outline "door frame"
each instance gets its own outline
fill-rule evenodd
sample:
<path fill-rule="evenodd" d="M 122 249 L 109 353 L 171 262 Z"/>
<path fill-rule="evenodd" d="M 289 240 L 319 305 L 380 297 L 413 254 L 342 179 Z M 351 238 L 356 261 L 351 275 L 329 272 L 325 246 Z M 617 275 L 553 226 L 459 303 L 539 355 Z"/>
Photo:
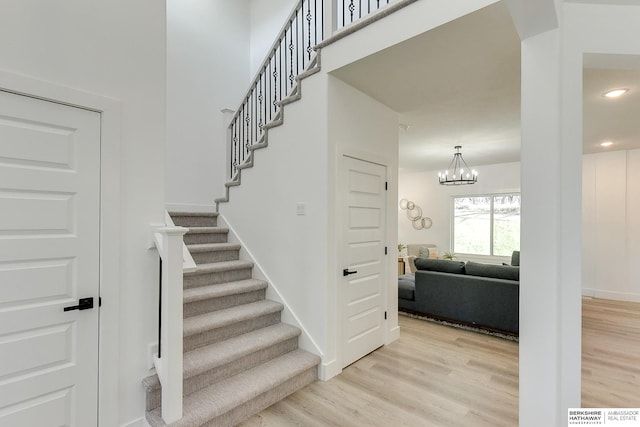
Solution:
<path fill-rule="evenodd" d="M 100 308 L 99 319 L 98 360 L 99 365 L 98 380 L 98 426 L 118 425 L 118 376 L 119 336 L 118 302 L 119 298 L 119 266 L 118 259 L 120 240 L 120 190 L 121 106 L 119 101 L 27 76 L 0 70 L 0 90 L 96 112 L 100 114 L 100 225 L 99 294 L 105 301 L 105 305 Z"/>
<path fill-rule="evenodd" d="M 335 295 L 336 325 L 335 323 L 336 355 L 337 367 L 334 363 L 332 373 L 337 374 L 342 371 L 343 355 L 343 334 L 340 322 L 344 315 L 341 298 L 342 293 L 339 287 L 342 279 L 341 275 L 344 256 L 344 237 L 342 232 L 344 225 L 343 207 L 344 203 L 344 194 L 341 188 L 344 157 L 348 157 L 358 160 L 379 165 L 385 167 L 388 186 L 386 197 L 386 209 L 385 238 L 388 249 L 385 271 L 387 281 L 393 280 L 391 276 L 398 270 L 393 268 L 397 261 L 395 255 L 394 248 L 389 245 L 397 239 L 397 212 L 392 209 L 397 199 L 397 182 L 392 178 L 398 176 L 391 171 L 392 166 L 384 157 L 372 153 L 351 148 L 338 149 L 336 155 L 337 160 L 335 173 L 336 185 L 335 203 L 336 225 L 335 240 L 336 250 L 335 277 L 336 282 Z M 393 306 L 390 302 L 397 301 L 397 286 L 389 286 L 384 290 L 383 301 L 383 309 L 388 313 L 384 328 L 384 346 L 399 338 L 400 330 L 397 321 L 397 305 Z"/>

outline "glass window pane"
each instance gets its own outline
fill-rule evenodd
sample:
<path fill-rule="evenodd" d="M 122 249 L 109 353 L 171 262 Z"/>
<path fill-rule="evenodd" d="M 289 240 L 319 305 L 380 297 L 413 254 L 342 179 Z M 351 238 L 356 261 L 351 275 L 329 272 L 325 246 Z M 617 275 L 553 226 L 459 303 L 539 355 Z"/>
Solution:
<path fill-rule="evenodd" d="M 493 255 L 500 256 L 510 256 L 514 250 L 520 250 L 520 195 L 494 196 L 494 240 Z"/>
<path fill-rule="evenodd" d="M 459 253 L 490 255 L 490 197 L 458 197 L 454 199 L 454 252 Z"/>

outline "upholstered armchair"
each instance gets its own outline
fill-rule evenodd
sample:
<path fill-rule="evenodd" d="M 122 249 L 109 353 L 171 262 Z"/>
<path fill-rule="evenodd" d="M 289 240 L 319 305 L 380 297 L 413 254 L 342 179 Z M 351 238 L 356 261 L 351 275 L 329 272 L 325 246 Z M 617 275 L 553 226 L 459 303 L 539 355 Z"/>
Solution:
<path fill-rule="evenodd" d="M 415 273 L 416 269 L 414 262 L 415 258 L 419 257 L 424 258 L 430 258 L 434 259 L 437 258 L 437 246 L 434 244 L 407 244 L 407 255 L 404 259 L 405 265 L 405 273 Z"/>

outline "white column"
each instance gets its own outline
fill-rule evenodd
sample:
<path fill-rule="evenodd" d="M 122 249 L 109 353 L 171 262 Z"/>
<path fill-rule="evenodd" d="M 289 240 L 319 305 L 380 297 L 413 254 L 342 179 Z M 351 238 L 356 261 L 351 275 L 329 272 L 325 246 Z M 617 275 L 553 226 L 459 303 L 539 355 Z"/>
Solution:
<path fill-rule="evenodd" d="M 562 102 L 561 31 L 556 29 L 522 40 L 522 146 L 521 153 L 522 175 L 522 195 L 520 313 L 520 399 L 519 426 L 566 426 L 567 407 L 580 406 L 580 304 L 579 287 L 574 282 L 579 279 L 579 261 L 575 268 L 566 262 L 580 257 L 580 240 L 581 208 L 579 200 L 581 174 L 580 155 L 573 157 L 575 150 L 564 147 L 562 136 Z"/>

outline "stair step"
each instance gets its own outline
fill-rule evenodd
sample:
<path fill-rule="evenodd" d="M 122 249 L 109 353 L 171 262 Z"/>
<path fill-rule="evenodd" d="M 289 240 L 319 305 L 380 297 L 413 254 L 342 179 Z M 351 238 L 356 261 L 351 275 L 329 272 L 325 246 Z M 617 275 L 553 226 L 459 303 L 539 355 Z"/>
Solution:
<path fill-rule="evenodd" d="M 243 304 L 246 304 L 264 299 L 266 290 L 268 286 L 267 282 L 261 280 L 251 279 L 243 280 L 225 283 L 190 288 L 183 290 L 184 306 L 183 312 L 185 318 L 205 313 L 224 309 Z"/>
<path fill-rule="evenodd" d="M 183 324 L 183 333 L 184 339 L 183 348 L 185 352 L 207 345 L 256 330 L 280 322 L 281 312 L 284 308 L 281 303 L 268 300 L 264 300 L 186 318 Z"/>
<path fill-rule="evenodd" d="M 184 236 L 184 243 L 188 245 L 193 244 L 216 243 L 223 243 L 227 242 L 229 229 L 222 227 L 202 227 L 198 226 L 196 227 L 189 227 L 189 231 Z"/>
<path fill-rule="evenodd" d="M 215 262 L 237 260 L 239 256 L 239 252 L 241 247 L 239 244 L 225 243 L 207 243 L 203 244 L 191 244 L 186 246 L 197 264 L 211 263 Z"/>
<path fill-rule="evenodd" d="M 232 282 L 251 278 L 252 273 L 253 263 L 249 261 L 239 260 L 229 261 L 201 264 L 197 266 L 196 271 L 184 274 L 183 283 L 184 287 L 187 288 Z"/>
<path fill-rule="evenodd" d="M 318 357 L 303 350 L 296 350 L 189 395 L 184 398 L 183 413 L 183 418 L 170 425 L 174 427 L 231 426 L 236 424 L 312 382 L 317 378 Z M 147 413 L 147 419 L 152 427 L 167 425 L 161 420 L 161 408 L 159 407 Z"/>
<path fill-rule="evenodd" d="M 298 328 L 281 323 L 232 338 L 224 341 L 199 348 L 184 354 L 183 391 L 185 396 L 225 379 L 297 349 L 297 339 L 301 332 Z M 143 381 L 147 390 L 147 410 L 156 409 L 161 403 L 161 387 L 157 375 L 152 375 Z"/>
<path fill-rule="evenodd" d="M 175 225 L 186 227 L 217 227 L 218 212 L 205 213 L 185 212 L 169 212 L 170 215 Z"/>

